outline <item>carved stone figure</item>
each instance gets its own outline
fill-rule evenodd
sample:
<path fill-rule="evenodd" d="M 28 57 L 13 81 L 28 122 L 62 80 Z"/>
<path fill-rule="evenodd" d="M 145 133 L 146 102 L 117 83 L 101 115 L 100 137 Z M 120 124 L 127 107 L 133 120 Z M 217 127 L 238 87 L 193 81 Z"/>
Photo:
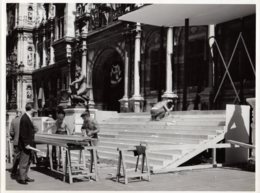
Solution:
<path fill-rule="evenodd" d="M 110 81 L 111 85 L 115 86 L 121 82 L 122 78 L 122 72 L 120 68 L 119 64 L 113 64 L 111 68 L 110 75 L 110 79 L 111 77 Z"/>
<path fill-rule="evenodd" d="M 56 9 L 55 5 L 51 4 L 50 7 L 50 16 L 48 17 L 53 18 L 56 16 Z"/>
<path fill-rule="evenodd" d="M 88 99 L 87 92 L 88 94 L 87 81 L 87 77 L 82 71 L 80 66 L 77 66 L 76 69 L 76 77 L 75 81 L 73 81 L 70 85 L 71 91 L 70 96 L 72 103 L 72 105 L 76 105 L 83 106 L 87 103 Z"/>

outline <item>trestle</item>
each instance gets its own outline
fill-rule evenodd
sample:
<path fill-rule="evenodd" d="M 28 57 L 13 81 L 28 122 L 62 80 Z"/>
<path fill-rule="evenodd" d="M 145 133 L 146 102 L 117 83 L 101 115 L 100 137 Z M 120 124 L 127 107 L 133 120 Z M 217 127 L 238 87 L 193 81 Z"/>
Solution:
<path fill-rule="evenodd" d="M 148 145 L 144 146 L 141 144 L 140 146 L 136 146 L 136 148 L 127 149 L 123 149 L 119 148 L 117 149 L 119 153 L 118 164 L 117 168 L 116 181 L 119 182 L 120 178 L 123 177 L 124 179 L 124 183 L 127 184 L 128 182 L 128 178 L 140 178 L 140 180 L 146 177 L 149 182 L 150 180 L 150 168 L 149 161 L 147 153 L 147 146 Z M 136 164 L 135 168 L 128 168 L 126 167 L 125 158 L 125 153 L 128 152 L 135 152 L 138 151 L 138 147 L 142 148 L 142 152 L 139 153 L 137 152 L 137 157 Z M 141 162 L 141 166 L 139 169 L 139 161 L 140 155 L 142 159 Z M 121 170 L 122 168 L 123 175 L 121 175 Z M 146 168 L 145 166 L 146 164 Z"/>

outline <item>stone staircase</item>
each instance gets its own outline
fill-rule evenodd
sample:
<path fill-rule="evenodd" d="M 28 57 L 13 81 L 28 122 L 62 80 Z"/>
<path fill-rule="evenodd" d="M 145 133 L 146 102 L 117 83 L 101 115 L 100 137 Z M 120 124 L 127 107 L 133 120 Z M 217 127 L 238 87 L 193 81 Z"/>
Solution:
<path fill-rule="evenodd" d="M 225 131 L 225 111 L 177 111 L 173 112 L 167 117 L 159 121 L 150 121 L 150 113 L 120 113 L 116 116 L 99 122 L 100 131 L 99 136 L 100 142 L 98 152 L 100 158 L 117 161 L 118 157 L 117 148 L 128 148 L 140 144 L 140 142 L 147 142 L 149 146 L 149 154 L 150 162 L 153 172 L 157 172 L 177 167 L 209 148 L 211 146 L 219 142 L 224 139 Z M 132 152 L 126 153 L 126 160 L 127 164 L 135 164 L 136 160 Z"/>

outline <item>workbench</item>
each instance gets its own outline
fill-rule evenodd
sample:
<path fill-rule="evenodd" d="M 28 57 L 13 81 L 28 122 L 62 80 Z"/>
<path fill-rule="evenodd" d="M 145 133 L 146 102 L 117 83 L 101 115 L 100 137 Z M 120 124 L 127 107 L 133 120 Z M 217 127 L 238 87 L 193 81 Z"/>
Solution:
<path fill-rule="evenodd" d="M 63 181 L 66 181 L 66 177 L 70 178 L 69 179 L 69 183 L 73 183 L 73 178 L 89 178 L 87 179 L 94 178 L 98 182 L 97 159 L 96 148 L 93 144 L 94 139 L 89 137 L 85 137 L 78 135 L 72 135 L 46 134 L 35 134 L 35 142 L 38 144 L 47 144 L 47 152 L 46 154 L 49 158 L 51 171 L 59 173 L 63 175 Z M 52 146 L 56 146 L 60 151 L 58 162 L 60 167 L 54 168 L 53 165 L 52 153 L 50 150 Z M 86 167 L 85 151 L 90 153 L 90 161 L 89 168 Z M 72 160 L 72 151 L 78 151 L 79 156 L 77 160 Z"/>

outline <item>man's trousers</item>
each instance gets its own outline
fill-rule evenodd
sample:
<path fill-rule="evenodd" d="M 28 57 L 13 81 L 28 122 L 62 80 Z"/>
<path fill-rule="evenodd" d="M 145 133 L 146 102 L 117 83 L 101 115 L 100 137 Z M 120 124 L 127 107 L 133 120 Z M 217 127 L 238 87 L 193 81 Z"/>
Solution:
<path fill-rule="evenodd" d="M 26 180 L 28 177 L 28 173 L 31 161 L 32 155 L 31 150 L 26 150 L 28 149 L 23 148 L 21 152 L 20 160 L 19 165 L 20 180 Z"/>

